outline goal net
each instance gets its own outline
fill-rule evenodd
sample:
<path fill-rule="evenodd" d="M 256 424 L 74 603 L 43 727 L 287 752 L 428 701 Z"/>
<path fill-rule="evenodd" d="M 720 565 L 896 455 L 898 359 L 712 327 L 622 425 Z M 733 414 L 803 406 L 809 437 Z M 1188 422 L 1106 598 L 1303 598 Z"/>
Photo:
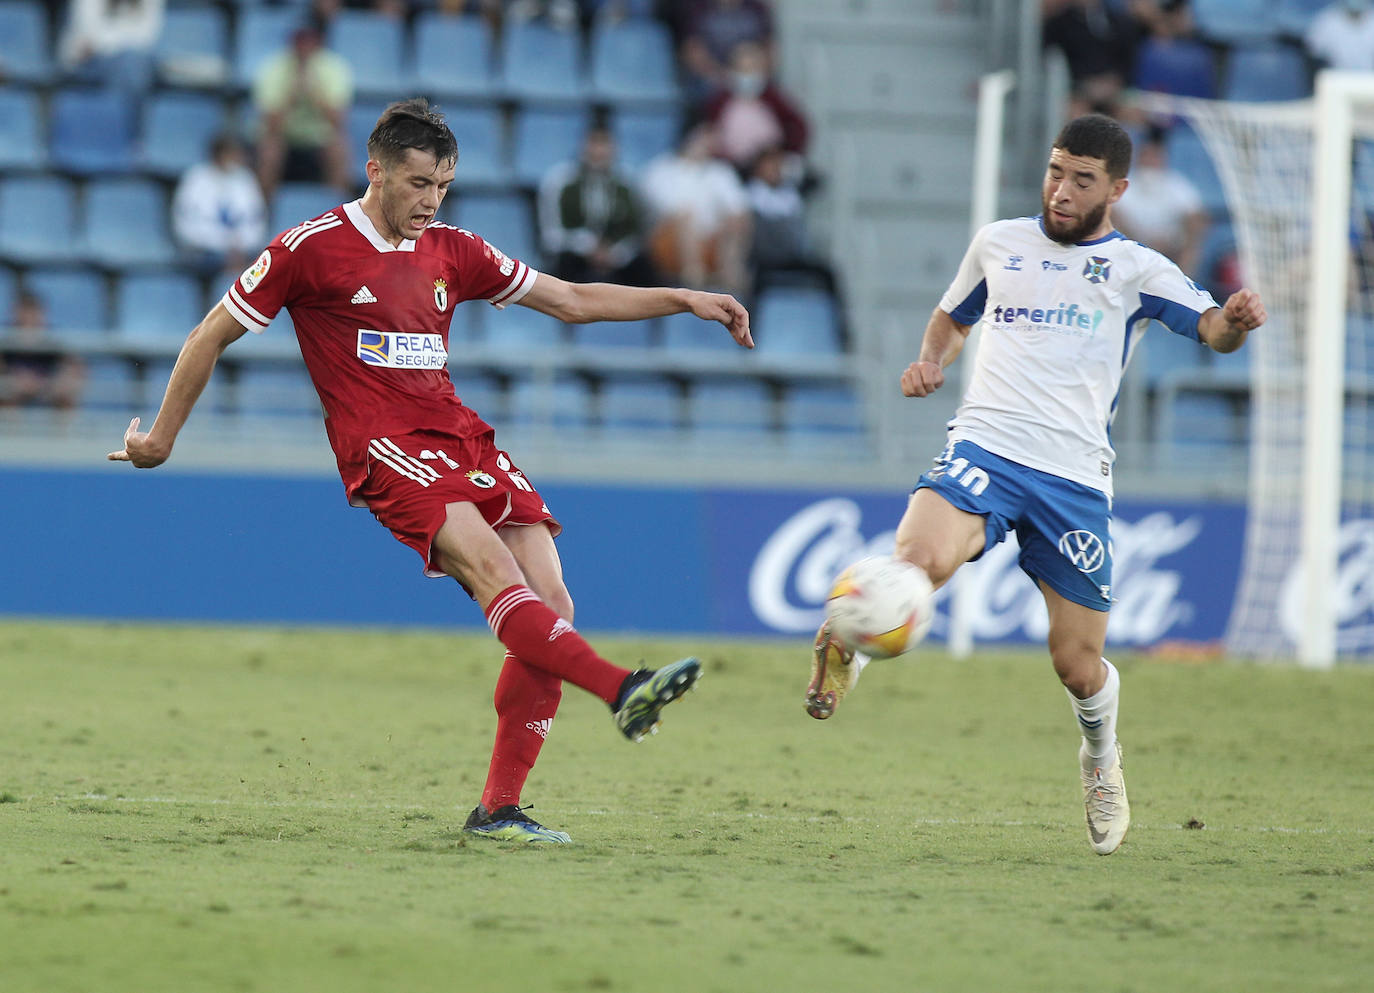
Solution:
<path fill-rule="evenodd" d="M 1249 495 L 1242 572 L 1227 632 L 1227 651 L 1252 658 L 1296 657 L 1310 666 L 1330 665 L 1337 655 L 1374 656 L 1374 75 L 1323 72 L 1313 100 L 1290 104 L 1242 104 L 1167 98 L 1168 111 L 1185 119 L 1200 136 L 1221 180 L 1235 233 L 1242 280 L 1262 294 L 1270 320 L 1247 341 L 1251 355 Z"/>

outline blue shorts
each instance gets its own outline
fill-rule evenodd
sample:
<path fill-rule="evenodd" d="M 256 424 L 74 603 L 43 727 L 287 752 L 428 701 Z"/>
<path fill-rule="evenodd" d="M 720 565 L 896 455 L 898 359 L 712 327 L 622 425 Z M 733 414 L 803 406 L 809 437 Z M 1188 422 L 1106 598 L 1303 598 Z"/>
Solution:
<path fill-rule="evenodd" d="M 1104 612 L 1110 610 L 1112 559 L 1109 525 L 1111 513 L 1110 499 L 1104 492 L 997 456 L 966 440 L 950 444 L 920 478 L 915 489 L 929 488 L 959 510 L 985 517 L 985 550 L 1002 541 L 1014 527 L 1020 545 L 1019 564 L 1024 572 L 1073 602 Z"/>

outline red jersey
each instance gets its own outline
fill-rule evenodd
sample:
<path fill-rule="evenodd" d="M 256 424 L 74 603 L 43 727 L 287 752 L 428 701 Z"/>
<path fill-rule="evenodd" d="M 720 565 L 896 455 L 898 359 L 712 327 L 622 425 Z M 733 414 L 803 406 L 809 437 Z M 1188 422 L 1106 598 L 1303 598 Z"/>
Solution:
<path fill-rule="evenodd" d="M 467 231 L 435 221 L 418 240 L 403 240 L 398 248 L 383 240 L 356 200 L 281 233 L 229 289 L 220 302 L 248 330 L 261 333 L 284 306 L 290 313 L 304 361 L 324 408 L 326 429 L 350 501 L 368 475 L 368 443 L 375 438 L 418 431 L 440 431 L 470 439 L 492 429 L 457 397 L 447 369 L 448 332 L 456 303 L 481 298 L 500 308 L 519 300 L 529 291 L 538 273 Z"/>

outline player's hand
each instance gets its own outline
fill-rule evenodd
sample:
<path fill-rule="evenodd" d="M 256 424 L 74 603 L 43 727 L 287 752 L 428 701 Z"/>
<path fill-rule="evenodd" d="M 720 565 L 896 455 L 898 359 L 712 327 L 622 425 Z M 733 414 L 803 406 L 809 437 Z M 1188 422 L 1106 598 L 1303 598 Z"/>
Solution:
<path fill-rule="evenodd" d="M 903 395 L 909 397 L 926 397 L 942 386 L 944 382 L 943 368 L 938 363 L 918 361 L 910 364 L 902 374 L 901 385 Z"/>
<path fill-rule="evenodd" d="M 1267 319 L 1267 313 L 1257 292 L 1244 288 L 1234 293 L 1227 299 L 1222 312 L 1227 324 L 1236 331 L 1248 332 L 1262 325 Z"/>
<path fill-rule="evenodd" d="M 731 295 L 698 291 L 691 295 L 691 308 L 694 315 L 703 320 L 717 321 L 726 327 L 735 341 L 743 347 L 750 348 L 754 346 L 749 324 L 748 310 Z"/>
<path fill-rule="evenodd" d="M 170 456 L 170 449 L 153 443 L 148 433 L 139 431 L 140 418 L 134 416 L 125 432 L 123 450 L 109 453 L 107 459 L 113 461 L 128 461 L 138 468 L 151 468 L 162 464 Z"/>

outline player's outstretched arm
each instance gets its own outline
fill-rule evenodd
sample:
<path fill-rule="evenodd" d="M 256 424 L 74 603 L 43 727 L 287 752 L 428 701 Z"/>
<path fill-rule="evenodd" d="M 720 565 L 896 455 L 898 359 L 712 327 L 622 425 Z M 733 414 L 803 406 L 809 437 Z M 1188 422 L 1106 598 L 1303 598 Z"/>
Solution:
<path fill-rule="evenodd" d="M 718 322 L 726 328 L 737 343 L 746 348 L 754 347 L 747 309 L 730 295 L 682 288 L 653 287 L 647 288 L 605 283 L 573 283 L 540 272 L 531 290 L 518 302 L 568 323 L 641 320 L 689 311 L 703 320 Z"/>
<path fill-rule="evenodd" d="M 114 461 L 128 461 L 138 468 L 153 468 L 165 462 L 171 453 L 176 437 L 205 386 L 219 357 L 226 347 L 245 333 L 245 328 L 233 319 L 221 304 L 217 304 L 202 322 L 191 332 L 181 350 L 172 372 L 160 410 L 150 430 L 145 432 L 139 430 L 141 419 L 134 416 L 126 430 L 122 450 L 109 453 L 107 459 Z"/>
<path fill-rule="evenodd" d="M 951 363 L 959 354 L 970 330 L 969 326 L 960 324 L 948 313 L 937 307 L 932 314 L 926 329 L 918 359 L 905 369 L 901 377 L 901 388 L 904 395 L 910 397 L 921 397 L 928 396 L 944 384 L 943 369 Z"/>
<path fill-rule="evenodd" d="M 1257 328 L 1267 320 L 1267 313 L 1258 293 L 1244 288 L 1230 295 L 1223 307 L 1210 309 L 1199 318 L 1198 327 L 1199 339 L 1217 352 L 1226 353 L 1236 351 L 1245 341 L 1249 332 Z"/>

